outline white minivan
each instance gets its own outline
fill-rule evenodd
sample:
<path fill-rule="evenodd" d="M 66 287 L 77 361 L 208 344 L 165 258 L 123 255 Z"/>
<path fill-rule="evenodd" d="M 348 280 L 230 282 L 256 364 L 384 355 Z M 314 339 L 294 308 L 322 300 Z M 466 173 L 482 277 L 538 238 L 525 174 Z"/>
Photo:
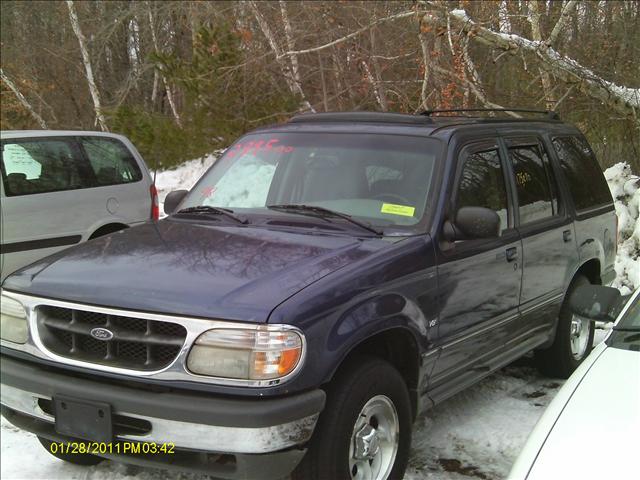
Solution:
<path fill-rule="evenodd" d="M 127 138 L 116 134 L 97 132 L 40 130 L 42 131 L 0 131 L 2 151 L 0 193 L 0 282 L 12 272 L 39 259 L 75 244 L 137 224 L 158 218 L 157 194 L 152 178 L 140 154 Z"/>

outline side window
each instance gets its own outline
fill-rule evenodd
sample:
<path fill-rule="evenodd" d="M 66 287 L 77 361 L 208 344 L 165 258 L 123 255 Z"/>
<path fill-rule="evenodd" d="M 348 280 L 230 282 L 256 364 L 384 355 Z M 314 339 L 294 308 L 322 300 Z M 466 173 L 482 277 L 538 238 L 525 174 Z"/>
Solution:
<path fill-rule="evenodd" d="M 82 173 L 76 150 L 71 142 L 63 139 L 52 139 L 50 140 L 8 140 L 2 143 L 2 178 L 7 196 L 16 196 L 82 188 L 89 185 Z"/>
<path fill-rule="evenodd" d="M 136 161 L 129 150 L 120 142 L 114 139 L 97 137 L 83 137 L 80 141 L 85 151 L 92 169 L 95 175 L 96 181 L 98 186 L 121 184 L 139 181 L 143 177 Z"/>
<path fill-rule="evenodd" d="M 558 202 L 556 186 L 548 157 L 540 145 L 517 146 L 508 148 L 510 161 L 512 162 L 518 198 L 520 223 L 524 224 L 551 217 L 558 213 Z"/>
<path fill-rule="evenodd" d="M 457 197 L 456 205 L 457 209 L 467 206 L 485 207 L 494 210 L 501 219 L 501 232 L 508 227 L 508 203 L 504 175 L 497 148 L 485 151 L 471 153 L 467 156 L 464 164 Z"/>
<path fill-rule="evenodd" d="M 561 168 L 567 181 L 577 211 L 584 210 L 592 207 L 612 203 L 612 197 L 601 169 L 594 155 L 586 141 L 582 138 L 577 136 L 553 138 L 553 146 L 557 153 Z"/>

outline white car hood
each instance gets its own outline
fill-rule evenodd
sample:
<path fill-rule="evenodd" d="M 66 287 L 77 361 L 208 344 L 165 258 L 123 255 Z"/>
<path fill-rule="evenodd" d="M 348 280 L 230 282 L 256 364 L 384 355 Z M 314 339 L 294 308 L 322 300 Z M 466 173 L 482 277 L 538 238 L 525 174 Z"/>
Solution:
<path fill-rule="evenodd" d="M 631 351 L 608 347 L 599 356 L 577 386 L 544 442 L 526 480 L 571 479 L 616 479 L 637 478 L 640 434 L 640 352 Z"/>

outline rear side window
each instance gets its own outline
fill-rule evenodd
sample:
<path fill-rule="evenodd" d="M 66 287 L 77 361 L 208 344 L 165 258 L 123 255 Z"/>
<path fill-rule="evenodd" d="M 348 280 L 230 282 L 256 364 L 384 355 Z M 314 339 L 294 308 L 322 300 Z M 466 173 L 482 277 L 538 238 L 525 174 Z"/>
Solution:
<path fill-rule="evenodd" d="M 82 163 L 79 159 L 79 154 L 72 141 L 64 139 L 53 139 L 49 140 L 10 140 L 2 143 L 2 178 L 7 196 L 16 196 L 84 188 L 88 186 L 90 182 L 82 168 Z"/>
<path fill-rule="evenodd" d="M 513 167 L 518 198 L 520 225 L 548 218 L 558 213 L 557 189 L 548 157 L 539 144 L 516 146 L 508 148 L 509 157 Z"/>
<path fill-rule="evenodd" d="M 114 139 L 95 137 L 82 137 L 80 141 L 84 149 L 94 174 L 98 186 L 121 184 L 139 181 L 143 178 L 136 161 L 129 150 L 120 142 Z"/>
<path fill-rule="evenodd" d="M 567 181 L 577 211 L 611 203 L 612 199 L 609 189 L 601 169 L 595 157 L 586 140 L 577 136 L 553 138 L 553 145 L 557 153 L 561 168 Z"/>
<path fill-rule="evenodd" d="M 472 206 L 489 208 L 497 213 L 501 221 L 501 231 L 508 227 L 508 203 L 504 175 L 497 148 L 468 154 L 462 172 L 456 205 L 457 208 Z"/>

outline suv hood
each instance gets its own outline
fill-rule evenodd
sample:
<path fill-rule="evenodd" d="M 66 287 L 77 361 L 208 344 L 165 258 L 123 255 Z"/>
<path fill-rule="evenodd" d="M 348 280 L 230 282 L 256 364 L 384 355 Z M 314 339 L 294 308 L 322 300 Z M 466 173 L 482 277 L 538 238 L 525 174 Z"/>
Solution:
<path fill-rule="evenodd" d="M 260 228 L 198 223 L 167 219 L 157 223 L 149 223 L 88 242 L 43 259 L 11 275 L 4 281 L 3 288 L 21 293 L 75 302 L 127 309 L 199 317 L 248 321 L 258 323 L 266 322 L 273 308 L 305 287 L 349 263 L 360 259 L 391 244 L 379 238 L 359 238 L 343 235 L 269 230 Z"/>

